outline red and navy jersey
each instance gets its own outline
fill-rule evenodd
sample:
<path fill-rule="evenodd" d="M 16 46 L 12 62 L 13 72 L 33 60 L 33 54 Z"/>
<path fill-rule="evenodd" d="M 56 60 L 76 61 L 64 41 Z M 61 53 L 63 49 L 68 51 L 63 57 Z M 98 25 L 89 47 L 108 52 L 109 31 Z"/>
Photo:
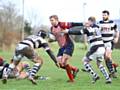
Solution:
<path fill-rule="evenodd" d="M 62 47 L 68 44 L 70 43 L 68 42 L 72 42 L 72 41 L 69 36 L 68 34 L 61 33 L 62 30 L 69 29 L 75 26 L 83 26 L 83 24 L 81 23 L 65 22 L 59 22 L 58 25 L 54 26 L 51 27 L 51 31 L 52 33 L 55 37 L 58 42 L 59 46 Z"/>

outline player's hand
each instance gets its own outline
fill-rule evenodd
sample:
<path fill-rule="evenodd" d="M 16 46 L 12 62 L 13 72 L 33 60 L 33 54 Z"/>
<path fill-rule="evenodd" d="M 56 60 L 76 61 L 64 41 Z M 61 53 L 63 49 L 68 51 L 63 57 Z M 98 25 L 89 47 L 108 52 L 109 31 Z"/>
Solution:
<path fill-rule="evenodd" d="M 59 69 L 60 67 L 59 63 L 55 63 L 55 64 Z"/>
<path fill-rule="evenodd" d="M 114 38 L 113 42 L 116 44 L 118 42 L 118 38 Z"/>
<path fill-rule="evenodd" d="M 87 22 L 84 23 L 84 28 L 90 27 L 90 24 Z"/>
<path fill-rule="evenodd" d="M 61 33 L 66 33 L 64 34 L 68 33 L 69 30 L 67 28 L 66 30 L 62 30 Z"/>

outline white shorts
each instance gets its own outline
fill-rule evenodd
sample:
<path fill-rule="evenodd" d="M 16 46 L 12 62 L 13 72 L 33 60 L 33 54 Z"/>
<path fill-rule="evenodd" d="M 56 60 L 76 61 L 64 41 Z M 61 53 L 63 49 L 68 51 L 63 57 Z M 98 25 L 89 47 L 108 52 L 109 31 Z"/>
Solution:
<path fill-rule="evenodd" d="M 35 51 L 30 47 L 26 45 L 22 44 L 18 44 L 15 51 L 15 55 L 13 56 L 13 60 L 18 61 L 20 61 L 24 56 L 28 58 L 29 59 L 33 60 L 37 55 L 37 53 L 35 53 Z"/>
<path fill-rule="evenodd" d="M 104 47 L 100 47 L 92 54 L 88 54 L 90 55 L 86 57 L 91 60 L 96 60 L 103 61 L 104 60 L 105 48 Z"/>
<path fill-rule="evenodd" d="M 112 42 L 107 42 L 103 44 L 105 45 L 105 49 L 110 50 L 111 50 L 111 52 L 113 47 Z"/>

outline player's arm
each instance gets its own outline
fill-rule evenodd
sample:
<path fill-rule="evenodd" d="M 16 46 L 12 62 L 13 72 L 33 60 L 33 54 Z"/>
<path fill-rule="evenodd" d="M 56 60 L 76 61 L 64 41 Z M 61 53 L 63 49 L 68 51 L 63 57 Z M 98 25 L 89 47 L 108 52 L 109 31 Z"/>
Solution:
<path fill-rule="evenodd" d="M 84 24 L 80 22 L 60 22 L 60 26 L 64 29 L 68 29 L 78 26 L 84 26 Z"/>
<path fill-rule="evenodd" d="M 118 42 L 119 38 L 119 30 L 117 29 L 117 25 L 115 24 L 116 25 L 112 28 L 115 30 L 115 36 L 113 42 L 116 43 Z"/>
<path fill-rule="evenodd" d="M 77 30 L 67 29 L 60 32 L 65 33 L 67 33 L 71 35 L 80 35 L 84 34 L 83 31 L 84 30 Z"/>
<path fill-rule="evenodd" d="M 49 43 L 54 42 L 56 41 L 56 40 L 55 36 L 51 33 L 49 33 L 48 36 L 48 42 L 51 42 Z"/>
<path fill-rule="evenodd" d="M 47 53 L 54 62 L 57 67 L 59 67 L 59 65 L 55 56 L 51 50 L 50 49 L 48 44 L 46 43 L 44 43 L 43 46 L 44 50 L 45 49 Z"/>
<path fill-rule="evenodd" d="M 71 27 L 81 26 L 85 26 L 84 25 L 83 23 L 71 22 Z"/>

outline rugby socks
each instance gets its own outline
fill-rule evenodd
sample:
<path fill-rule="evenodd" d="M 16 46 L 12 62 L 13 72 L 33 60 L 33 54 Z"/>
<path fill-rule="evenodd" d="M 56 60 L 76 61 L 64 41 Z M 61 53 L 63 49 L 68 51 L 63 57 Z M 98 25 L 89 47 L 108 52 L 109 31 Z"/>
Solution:
<path fill-rule="evenodd" d="M 31 71 L 31 69 L 29 65 L 27 64 L 26 63 L 23 67 L 27 73 L 29 75 Z"/>
<path fill-rule="evenodd" d="M 73 76 L 73 74 L 71 72 L 71 68 L 69 64 L 68 63 L 65 67 L 67 74 L 71 82 L 73 82 L 74 81 Z"/>
<path fill-rule="evenodd" d="M 100 70 L 104 76 L 107 81 L 109 78 L 110 78 L 108 73 L 107 72 L 107 71 L 103 65 L 101 64 L 100 63 L 99 68 Z"/>
<path fill-rule="evenodd" d="M 91 77 L 96 77 L 97 76 L 97 72 L 96 74 L 89 63 L 85 63 L 84 65 L 86 70 L 93 76 Z"/>
<path fill-rule="evenodd" d="M 78 68 L 73 66 L 70 66 L 72 71 L 76 71 Z"/>
<path fill-rule="evenodd" d="M 114 69 L 115 72 L 117 72 L 117 70 L 118 64 L 114 63 L 112 63 L 112 65 Z"/>
<path fill-rule="evenodd" d="M 8 68 L 4 68 L 3 73 L 3 77 L 9 78 L 8 77 L 12 71 L 15 67 L 16 66 L 12 63 L 13 64 L 10 64 Z"/>
<path fill-rule="evenodd" d="M 110 60 L 106 60 L 106 65 L 110 73 L 113 72 L 114 72 L 112 64 L 112 61 Z"/>
<path fill-rule="evenodd" d="M 40 63 L 35 63 L 30 73 L 30 77 L 34 77 L 35 75 L 39 70 L 41 66 Z"/>

